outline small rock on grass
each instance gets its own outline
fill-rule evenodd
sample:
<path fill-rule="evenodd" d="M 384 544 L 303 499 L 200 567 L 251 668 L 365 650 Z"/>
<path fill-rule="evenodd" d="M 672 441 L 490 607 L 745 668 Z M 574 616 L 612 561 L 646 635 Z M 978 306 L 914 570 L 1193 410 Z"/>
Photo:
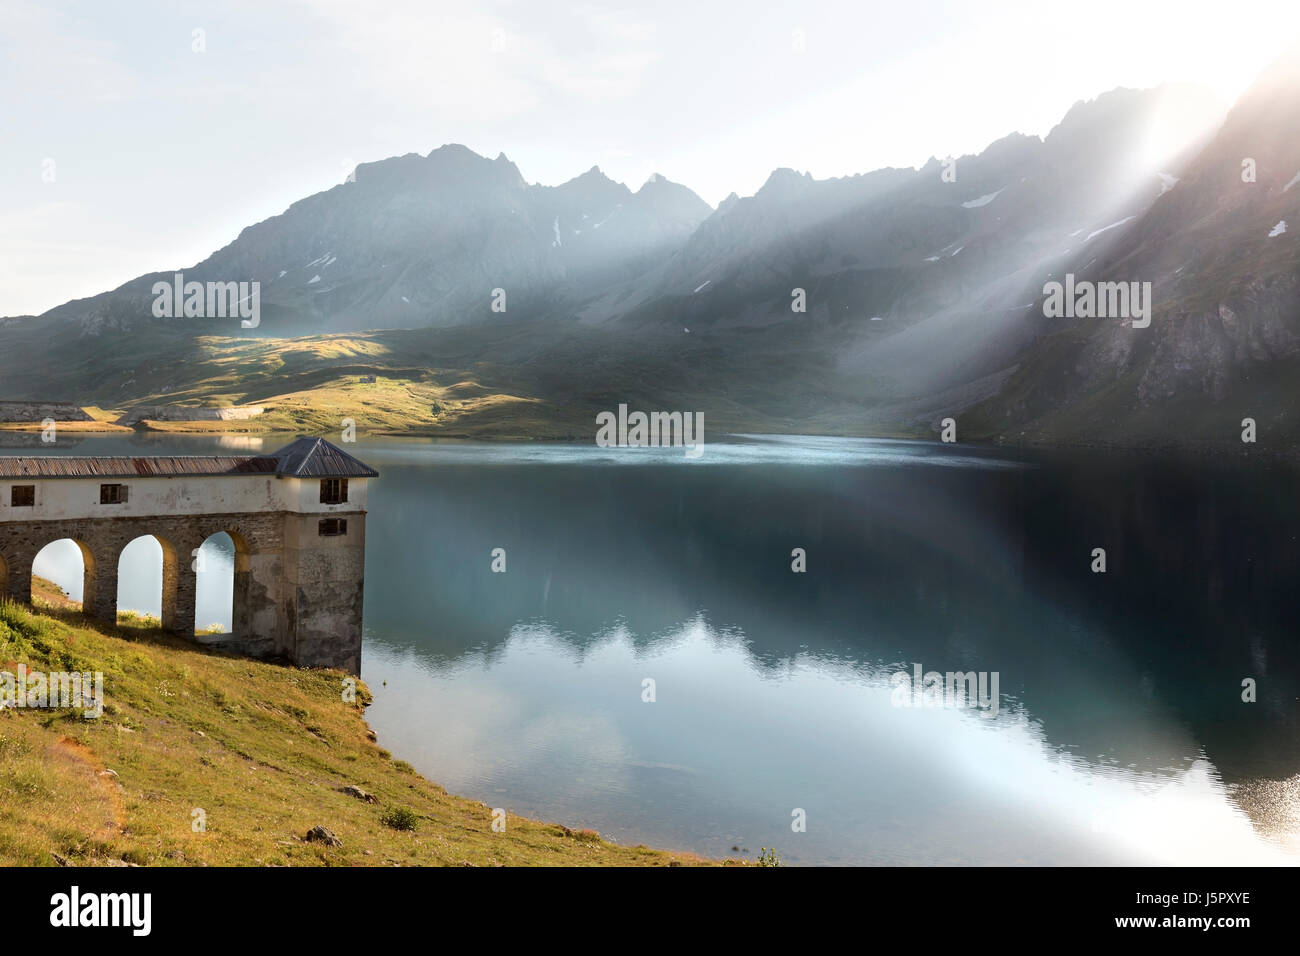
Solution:
<path fill-rule="evenodd" d="M 306 834 L 304 838 L 307 842 L 318 842 L 331 847 L 342 847 L 342 841 L 329 829 L 323 826 L 318 825 L 310 829 Z"/>
<path fill-rule="evenodd" d="M 356 785 L 348 785 L 342 788 L 341 792 L 368 803 L 378 803 L 377 798 L 360 787 Z"/>

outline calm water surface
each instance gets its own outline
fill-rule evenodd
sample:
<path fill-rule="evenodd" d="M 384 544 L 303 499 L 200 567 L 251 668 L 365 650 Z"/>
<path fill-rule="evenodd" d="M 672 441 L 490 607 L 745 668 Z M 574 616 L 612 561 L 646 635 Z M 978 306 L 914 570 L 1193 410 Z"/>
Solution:
<path fill-rule="evenodd" d="M 1300 648 L 1296 635 L 1297 474 L 1288 468 L 1076 454 L 1028 459 L 922 443 L 739 436 L 709 447 L 698 462 L 670 450 L 399 441 L 361 442 L 353 450 L 383 475 L 371 485 L 363 674 L 377 697 L 367 716 L 387 748 L 451 790 L 515 812 L 599 830 L 607 838 L 721 855 L 773 846 L 786 862 L 871 864 L 1294 863 L 1300 858 Z M 918 664 L 926 670 L 997 672 L 998 710 L 896 707 L 890 676 Z M 76 454 L 229 453 L 231 440 L 101 438 L 58 449 Z M 121 605 L 157 613 L 157 550 L 144 543 L 124 559 Z M 214 541 L 211 577 L 201 583 L 199 618 L 229 625 L 228 545 Z M 75 555 L 53 556 L 41 568 L 71 589 L 78 586 Z M 1258 703 L 1242 703 L 1242 679 L 1257 681 Z M 1106 548 L 1107 572 L 1092 573 L 1093 548 Z M 793 548 L 806 550 L 807 573 L 791 572 Z M 243 440 L 251 452 L 275 450 L 282 441 Z M 506 549 L 506 573 L 492 573 L 494 548 Z M 806 813 L 807 832 L 791 832 L 794 810 Z M 642 700 L 645 680 L 654 680 L 655 702 Z"/>

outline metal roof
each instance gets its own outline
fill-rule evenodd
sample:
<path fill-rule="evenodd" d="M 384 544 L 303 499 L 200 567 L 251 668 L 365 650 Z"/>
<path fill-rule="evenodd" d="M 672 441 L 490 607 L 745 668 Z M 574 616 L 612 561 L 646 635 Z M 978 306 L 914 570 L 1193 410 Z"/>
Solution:
<path fill-rule="evenodd" d="M 273 455 L 279 461 L 278 474 L 296 477 L 378 477 L 377 471 L 322 438 L 301 437 Z"/>
<path fill-rule="evenodd" d="M 129 478 L 152 477 L 264 475 L 316 478 L 378 477 L 378 472 L 323 439 L 301 438 L 271 455 L 248 457 L 213 456 L 105 457 L 85 457 L 52 455 L 0 457 L 0 478 Z"/>

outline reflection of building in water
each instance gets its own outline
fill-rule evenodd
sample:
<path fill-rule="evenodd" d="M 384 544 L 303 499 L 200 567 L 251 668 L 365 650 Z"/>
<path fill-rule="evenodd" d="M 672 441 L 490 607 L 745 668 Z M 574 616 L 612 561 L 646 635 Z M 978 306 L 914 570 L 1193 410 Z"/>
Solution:
<path fill-rule="evenodd" d="M 259 452 L 263 448 L 265 441 L 264 436 L 254 435 L 220 435 L 215 437 L 217 446 L 224 449 Z"/>

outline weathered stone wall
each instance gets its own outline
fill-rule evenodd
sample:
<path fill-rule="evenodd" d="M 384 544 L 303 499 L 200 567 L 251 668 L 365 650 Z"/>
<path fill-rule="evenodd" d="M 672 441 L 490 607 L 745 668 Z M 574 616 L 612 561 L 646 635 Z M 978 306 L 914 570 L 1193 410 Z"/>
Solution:
<path fill-rule="evenodd" d="M 320 515 L 287 515 L 285 523 L 284 576 L 289 608 L 288 633 L 290 648 L 287 656 L 303 666 L 334 666 L 360 673 L 360 635 L 362 630 L 365 552 L 365 514 L 353 511 L 333 513 L 330 517 L 347 521 L 347 535 L 323 536 L 319 534 Z"/>
<path fill-rule="evenodd" d="M 193 515 L 197 519 L 210 514 L 260 514 L 286 512 L 326 514 L 366 510 L 367 480 L 349 479 L 348 503 L 337 505 L 321 504 L 319 480 L 257 474 L 211 476 L 135 477 L 108 479 L 98 477 L 45 479 L 33 478 L 0 478 L 0 522 L 57 519 L 143 518 Z M 100 487 L 105 480 L 128 485 L 128 502 L 110 505 L 100 504 Z M 12 485 L 34 485 L 36 502 L 33 507 L 15 508 L 10 505 Z"/>
<path fill-rule="evenodd" d="M 70 538 L 81 548 L 84 566 L 83 612 L 107 624 L 116 622 L 119 559 L 123 549 L 139 536 L 153 535 L 163 548 L 162 618 L 165 629 L 191 638 L 195 637 L 196 555 L 205 539 L 224 530 L 235 542 L 233 634 L 218 642 L 234 651 L 257 657 L 282 657 L 304 666 L 340 667 L 359 674 L 361 639 L 361 598 L 364 582 L 364 512 L 339 514 L 348 520 L 348 536 L 320 537 L 318 525 L 321 516 L 274 513 L 88 518 L 60 520 L 0 521 L 0 588 L 15 600 L 30 603 L 32 564 L 42 547 L 59 539 Z"/>

